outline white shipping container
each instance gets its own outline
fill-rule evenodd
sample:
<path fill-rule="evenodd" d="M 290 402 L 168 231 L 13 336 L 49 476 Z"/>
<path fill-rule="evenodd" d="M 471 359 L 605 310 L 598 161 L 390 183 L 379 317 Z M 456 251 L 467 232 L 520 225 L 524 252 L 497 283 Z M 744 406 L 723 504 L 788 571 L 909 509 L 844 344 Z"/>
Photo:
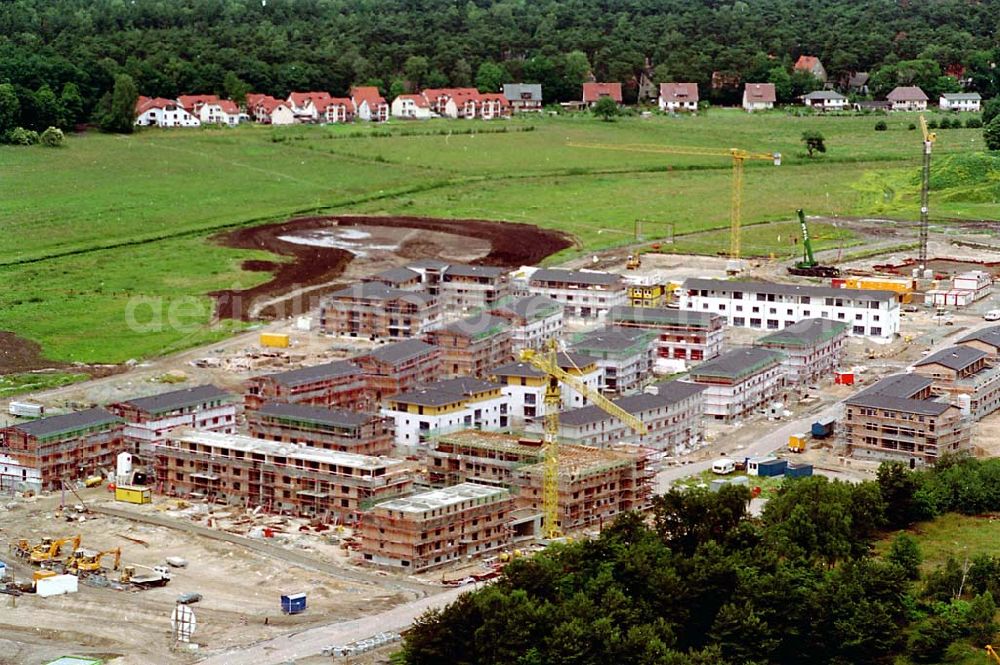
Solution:
<path fill-rule="evenodd" d="M 36 582 L 36 594 L 40 597 L 47 597 L 78 592 L 78 578 L 73 575 L 57 575 L 55 576 L 41 579 Z"/>
<path fill-rule="evenodd" d="M 12 401 L 9 405 L 8 410 L 11 415 L 23 417 L 40 417 L 44 415 L 44 406 L 37 403 Z"/>

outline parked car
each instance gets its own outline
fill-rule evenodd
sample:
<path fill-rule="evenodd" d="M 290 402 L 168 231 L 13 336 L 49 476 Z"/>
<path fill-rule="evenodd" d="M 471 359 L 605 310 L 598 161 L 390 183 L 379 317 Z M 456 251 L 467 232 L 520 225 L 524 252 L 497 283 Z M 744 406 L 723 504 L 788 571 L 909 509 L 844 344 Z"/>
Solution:
<path fill-rule="evenodd" d="M 983 317 L 985 321 L 1000 321 L 1000 310 L 994 309 L 995 310 L 990 310 L 985 313 Z"/>
<path fill-rule="evenodd" d="M 176 602 L 180 604 L 193 604 L 199 602 L 202 598 L 202 594 L 195 592 L 190 592 L 182 594 L 177 597 Z"/>

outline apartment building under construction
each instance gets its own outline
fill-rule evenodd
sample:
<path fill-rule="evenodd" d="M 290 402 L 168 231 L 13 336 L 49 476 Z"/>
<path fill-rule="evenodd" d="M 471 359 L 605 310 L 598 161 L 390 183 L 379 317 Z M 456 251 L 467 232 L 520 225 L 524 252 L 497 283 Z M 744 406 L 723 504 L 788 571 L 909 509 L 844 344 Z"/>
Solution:
<path fill-rule="evenodd" d="M 259 409 L 265 402 L 274 401 L 307 404 L 326 407 L 363 408 L 366 404 L 366 378 L 362 370 L 355 364 L 349 361 L 338 361 L 320 365 L 253 377 L 245 382 L 244 406 L 248 410 Z"/>
<path fill-rule="evenodd" d="M 564 444 L 559 447 L 559 495 L 560 527 L 564 532 L 606 522 L 622 512 L 646 507 L 650 499 L 653 475 L 649 460 L 652 450 L 635 446 L 620 446 L 604 448 Z M 428 477 L 432 485 L 451 484 L 472 481 L 494 484 L 512 488 L 516 508 L 542 511 L 542 476 L 544 453 L 540 440 L 515 435 L 468 430 L 442 436 L 433 442 L 427 454 Z"/>
<path fill-rule="evenodd" d="M 363 515 L 360 528 L 362 559 L 372 564 L 415 572 L 419 572 L 502 549 L 510 543 L 512 535 L 509 523 L 514 507 L 510 491 L 504 488 L 472 483 L 461 484 L 379 503 Z"/>
<path fill-rule="evenodd" d="M 427 334 L 425 340 L 441 349 L 441 359 L 444 376 L 449 377 L 485 377 L 493 368 L 513 360 L 511 326 L 508 320 L 486 313 L 483 313 L 457 321 Z"/>
<path fill-rule="evenodd" d="M 410 463 L 401 460 L 360 455 L 296 444 L 267 441 L 246 436 L 199 432 L 183 429 L 172 433 L 166 442 L 156 447 L 158 485 L 161 492 L 169 495 L 253 508 L 260 507 L 269 512 L 317 518 L 329 521 L 355 522 L 361 513 L 375 502 L 404 495 L 412 490 L 414 471 Z"/>
<path fill-rule="evenodd" d="M 93 408 L 88 410 L 34 420 L 0 429 L 0 441 L 5 441 L 0 450 L 0 490 L 11 491 L 20 488 L 40 491 L 60 489 L 63 481 L 77 481 L 115 468 L 116 456 L 125 449 L 122 419 L 104 408 Z"/>
<path fill-rule="evenodd" d="M 390 454 L 393 448 L 393 428 L 391 420 L 383 416 L 334 408 L 326 408 L 307 405 L 268 402 L 261 409 L 246 413 L 250 437 L 285 443 L 303 444 L 325 449 L 374 456 Z"/>

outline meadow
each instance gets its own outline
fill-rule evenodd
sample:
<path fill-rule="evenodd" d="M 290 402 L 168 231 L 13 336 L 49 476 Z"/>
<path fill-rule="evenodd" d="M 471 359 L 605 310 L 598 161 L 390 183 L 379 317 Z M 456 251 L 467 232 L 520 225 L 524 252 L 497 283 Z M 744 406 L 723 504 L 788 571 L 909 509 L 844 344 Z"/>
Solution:
<path fill-rule="evenodd" d="M 743 233 L 748 254 L 791 256 L 794 209 L 833 217 L 878 212 L 911 219 L 917 216 L 914 181 L 920 160 L 920 132 L 908 129 L 917 117 L 906 113 L 887 117 L 888 132 L 873 132 L 876 117 L 799 117 L 781 112 L 749 116 L 738 111 L 713 109 L 697 117 L 628 117 L 609 124 L 585 115 L 523 118 L 493 123 L 445 121 L 342 126 L 141 131 L 131 136 L 88 134 L 70 138 L 63 150 L 0 147 L 0 172 L 6 185 L 0 229 L 0 328 L 37 341 L 48 358 L 61 361 L 114 362 L 153 356 L 225 336 L 235 325 L 208 328 L 211 290 L 261 283 L 267 276 L 240 270 L 242 259 L 274 257 L 219 247 L 207 239 L 219 230 L 313 213 L 407 214 L 452 218 L 470 217 L 532 223 L 573 233 L 579 245 L 549 260 L 629 243 L 635 219 L 673 223 L 677 251 L 715 254 L 728 246 L 731 163 L 729 157 L 659 154 L 573 146 L 569 144 L 617 146 L 627 144 L 782 152 L 782 164 L 747 162 L 744 201 L 745 225 L 780 222 Z M 137 297 L 156 300 L 185 324 L 148 333 L 125 326 L 127 305 Z M 995 218 L 999 207 L 986 193 L 967 206 L 960 194 L 933 210 L 937 216 Z M 979 130 L 954 129 L 942 131 L 934 153 L 946 157 L 983 149 Z M 847 247 L 857 240 L 842 229 L 816 225 L 820 247 Z M 814 128 L 826 137 L 827 153 L 809 159 L 799 137 Z"/>

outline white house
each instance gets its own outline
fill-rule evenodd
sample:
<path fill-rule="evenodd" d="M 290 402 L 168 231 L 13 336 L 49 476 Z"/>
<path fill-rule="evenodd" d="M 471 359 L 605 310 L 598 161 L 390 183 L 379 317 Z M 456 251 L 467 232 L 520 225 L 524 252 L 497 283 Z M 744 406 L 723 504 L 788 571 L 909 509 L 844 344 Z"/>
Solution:
<path fill-rule="evenodd" d="M 199 118 L 202 124 L 220 124 L 230 126 L 235 126 L 239 124 L 241 119 L 239 107 L 232 100 L 219 100 L 212 102 L 208 102 L 201 105 L 199 109 Z"/>
<path fill-rule="evenodd" d="M 974 92 L 972 93 L 965 93 L 943 94 L 939 100 L 939 105 L 940 109 L 945 110 L 979 112 L 981 107 L 981 97 L 979 93 Z"/>
<path fill-rule="evenodd" d="M 493 380 L 501 384 L 503 394 L 507 397 L 511 426 L 520 426 L 543 417 L 546 413 L 544 399 L 548 378 L 545 374 L 528 363 L 513 362 L 494 369 L 492 373 Z M 574 376 L 592 390 L 599 391 L 603 380 L 603 374 L 595 359 L 585 355 L 573 353 L 558 353 L 558 365 L 565 371 Z M 561 409 L 572 409 L 584 407 L 589 403 L 586 397 L 566 383 L 560 383 Z"/>
<path fill-rule="evenodd" d="M 744 281 L 732 281 L 693 278 L 685 280 L 680 291 L 679 307 L 683 310 L 715 313 L 725 318 L 729 326 L 770 331 L 782 330 L 806 318 L 819 318 L 848 323 L 848 335 L 867 338 L 880 342 L 891 342 L 900 331 L 900 308 L 896 293 L 891 291 L 840 288 Z"/>
<path fill-rule="evenodd" d="M 196 127 L 201 125 L 200 120 L 182 107 L 176 101 L 163 98 L 153 98 L 141 97 L 137 100 L 135 125 L 146 126 L 169 127 Z"/>
<path fill-rule="evenodd" d="M 685 111 L 693 112 L 698 110 L 699 92 L 697 83 L 660 83 L 659 106 L 662 111 L 670 112 Z"/>
<path fill-rule="evenodd" d="M 891 105 L 892 111 L 925 111 L 927 107 L 928 99 L 927 95 L 918 87 L 914 86 L 899 86 L 894 89 L 888 94 L 886 99 Z"/>
<path fill-rule="evenodd" d="M 743 95 L 742 106 L 747 112 L 751 112 L 772 109 L 776 101 L 775 85 L 771 83 L 746 83 Z"/>
<path fill-rule="evenodd" d="M 801 97 L 804 105 L 808 107 L 820 110 L 843 110 L 848 106 L 848 101 L 847 97 L 835 91 L 829 90 L 817 90 L 809 93 Z"/>
<path fill-rule="evenodd" d="M 490 314 L 506 319 L 510 322 L 512 346 L 515 353 L 523 349 L 540 349 L 551 339 L 558 338 L 563 329 L 564 312 L 561 304 L 543 296 L 530 296 L 522 298 L 507 297 L 490 310 Z"/>
<path fill-rule="evenodd" d="M 528 293 L 547 297 L 561 304 L 566 318 L 602 319 L 611 308 L 625 305 L 628 300 L 628 288 L 620 275 L 605 272 L 539 268 L 528 274 L 526 289 Z"/>
<path fill-rule="evenodd" d="M 733 350 L 692 369 L 687 380 L 704 386 L 704 412 L 707 418 L 729 422 L 751 415 L 755 409 L 766 406 L 777 399 L 784 387 L 784 372 L 781 362 L 784 356 L 780 352 L 759 348 Z"/>
<path fill-rule="evenodd" d="M 396 97 L 391 104 L 391 114 L 393 118 L 416 119 L 428 119 L 434 116 L 429 103 L 422 95 L 416 94 L 404 94 Z"/>
<path fill-rule="evenodd" d="M 461 429 L 497 430 L 509 427 L 509 398 L 503 393 L 501 384 L 466 377 L 437 382 L 387 398 L 381 410 L 382 415 L 392 419 L 394 424 L 396 445 L 410 451 L 416 451 L 431 437 Z"/>
<path fill-rule="evenodd" d="M 320 121 L 327 123 L 345 123 L 354 120 L 354 107 L 351 98 L 339 98 L 329 97 L 320 101 L 321 105 L 318 109 L 320 113 Z"/>
<path fill-rule="evenodd" d="M 389 117 L 389 106 L 376 87 L 370 86 L 351 87 L 350 95 L 354 109 L 354 114 L 359 120 L 375 122 L 386 122 Z"/>
<path fill-rule="evenodd" d="M 320 105 L 325 106 L 325 102 L 331 97 L 327 92 L 293 92 L 289 94 L 287 102 L 296 118 L 300 122 L 315 122 L 319 120 L 320 114 Z"/>

